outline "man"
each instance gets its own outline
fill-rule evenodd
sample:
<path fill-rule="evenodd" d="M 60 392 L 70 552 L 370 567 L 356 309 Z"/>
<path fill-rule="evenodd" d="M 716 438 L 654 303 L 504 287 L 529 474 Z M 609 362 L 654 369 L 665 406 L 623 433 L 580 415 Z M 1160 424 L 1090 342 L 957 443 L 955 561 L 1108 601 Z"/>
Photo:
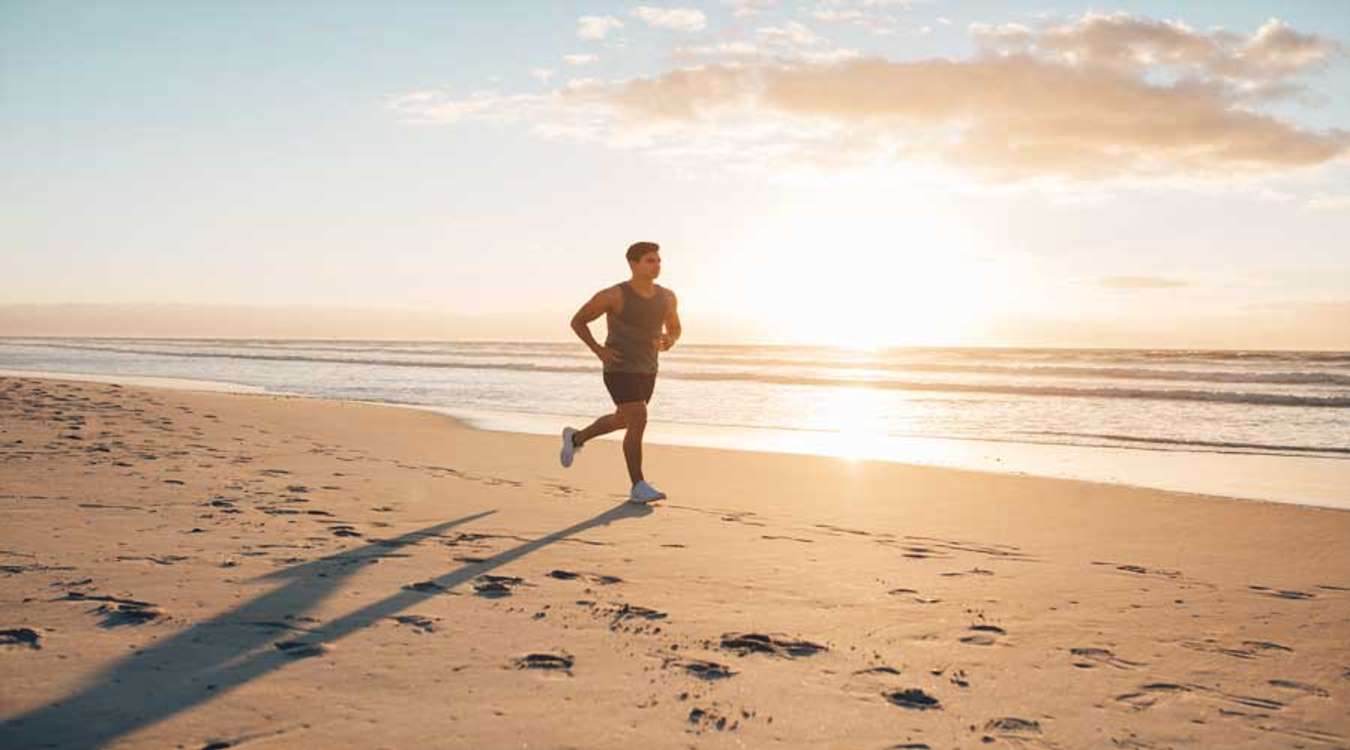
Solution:
<path fill-rule="evenodd" d="M 564 467 L 570 466 L 577 451 L 594 437 L 625 428 L 623 449 L 631 482 L 630 502 L 645 503 L 666 498 L 664 494 L 645 481 L 642 469 L 642 440 L 647 420 L 647 405 L 653 393 L 658 367 L 658 352 L 669 350 L 682 334 L 674 292 L 653 283 L 662 270 L 658 244 L 650 242 L 636 242 L 627 249 L 626 256 L 632 275 L 628 281 L 599 291 L 572 317 L 571 328 L 602 362 L 604 383 L 616 406 L 615 412 L 601 417 L 580 431 L 570 427 L 563 428 L 560 460 Z M 589 324 L 604 313 L 608 329 L 604 346 L 599 345 L 590 333 Z"/>

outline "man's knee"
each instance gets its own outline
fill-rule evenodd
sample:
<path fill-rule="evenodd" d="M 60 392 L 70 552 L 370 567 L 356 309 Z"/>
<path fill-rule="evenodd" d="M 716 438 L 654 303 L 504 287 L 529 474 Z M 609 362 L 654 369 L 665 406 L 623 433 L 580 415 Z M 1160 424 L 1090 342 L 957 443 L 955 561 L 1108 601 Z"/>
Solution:
<path fill-rule="evenodd" d="M 617 412 L 620 420 L 627 429 L 639 429 L 644 428 L 647 420 L 647 411 L 645 403 L 638 402 L 631 404 L 624 404 L 619 407 Z"/>

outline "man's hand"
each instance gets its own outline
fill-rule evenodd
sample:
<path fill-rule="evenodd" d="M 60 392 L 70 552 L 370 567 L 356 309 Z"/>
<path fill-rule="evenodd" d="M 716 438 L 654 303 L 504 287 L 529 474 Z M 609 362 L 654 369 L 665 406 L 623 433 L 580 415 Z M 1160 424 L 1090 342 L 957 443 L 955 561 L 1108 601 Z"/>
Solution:
<path fill-rule="evenodd" d="M 616 350 L 612 348 L 600 346 L 595 349 L 596 356 L 606 365 L 610 365 L 618 363 L 622 361 L 622 355 Z"/>
<path fill-rule="evenodd" d="M 662 334 L 655 339 L 656 346 L 659 351 L 667 351 L 675 344 L 675 339 L 671 336 L 667 334 Z"/>

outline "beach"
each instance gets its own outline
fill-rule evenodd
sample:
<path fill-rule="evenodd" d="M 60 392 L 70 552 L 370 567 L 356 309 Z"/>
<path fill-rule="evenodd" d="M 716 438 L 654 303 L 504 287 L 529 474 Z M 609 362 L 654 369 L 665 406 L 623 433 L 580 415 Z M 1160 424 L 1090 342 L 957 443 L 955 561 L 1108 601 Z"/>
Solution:
<path fill-rule="evenodd" d="M 355 402 L 263 394 L 216 393 L 8 376 L 0 380 L 0 743 L 4 747 L 315 747 L 759 747 L 1350 748 L 1350 515 L 1348 511 L 1089 482 L 835 458 L 658 445 L 646 447 L 646 472 L 670 497 L 652 506 L 628 505 L 618 444 L 596 441 L 566 471 L 557 464 L 557 438 L 473 429 L 440 413 Z"/>

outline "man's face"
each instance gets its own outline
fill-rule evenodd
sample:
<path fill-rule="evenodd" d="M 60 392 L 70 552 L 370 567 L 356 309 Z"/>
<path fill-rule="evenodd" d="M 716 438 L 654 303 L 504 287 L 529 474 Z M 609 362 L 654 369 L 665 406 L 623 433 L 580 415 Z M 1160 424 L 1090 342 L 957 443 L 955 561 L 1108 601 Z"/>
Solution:
<path fill-rule="evenodd" d="M 655 251 L 644 254 L 639 260 L 629 263 L 635 275 L 640 277 L 654 280 L 659 276 L 661 269 L 661 260 L 659 251 Z"/>

